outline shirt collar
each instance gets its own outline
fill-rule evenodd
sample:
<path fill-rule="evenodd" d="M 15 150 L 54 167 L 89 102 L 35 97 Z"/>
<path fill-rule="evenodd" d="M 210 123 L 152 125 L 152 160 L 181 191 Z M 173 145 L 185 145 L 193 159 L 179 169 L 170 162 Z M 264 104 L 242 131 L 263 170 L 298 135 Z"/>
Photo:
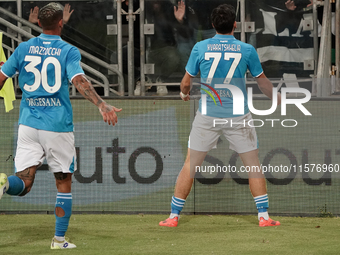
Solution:
<path fill-rule="evenodd" d="M 217 34 L 212 38 L 221 39 L 234 39 L 236 38 L 232 35 L 227 35 Z"/>
<path fill-rule="evenodd" d="M 40 38 L 46 40 L 62 40 L 60 36 L 56 35 L 50 35 L 42 33 L 41 33 L 39 37 Z"/>

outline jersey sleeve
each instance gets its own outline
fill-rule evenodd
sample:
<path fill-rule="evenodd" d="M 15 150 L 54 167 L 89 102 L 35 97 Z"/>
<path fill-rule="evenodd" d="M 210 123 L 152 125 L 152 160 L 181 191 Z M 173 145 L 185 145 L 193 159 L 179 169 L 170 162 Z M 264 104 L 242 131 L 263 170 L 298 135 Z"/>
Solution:
<path fill-rule="evenodd" d="M 191 52 L 189 59 L 187 63 L 186 68 L 185 68 L 189 75 L 193 77 L 197 75 L 199 71 L 199 65 L 200 61 L 199 59 L 198 44 L 196 43 Z"/>
<path fill-rule="evenodd" d="M 81 57 L 80 53 L 78 49 L 74 47 L 72 47 L 67 57 L 66 63 L 66 67 L 67 77 L 69 81 L 73 81 L 71 80 L 76 76 L 80 74 L 84 74 L 84 72 L 80 65 Z"/>
<path fill-rule="evenodd" d="M 263 71 L 262 66 L 257 53 L 254 47 L 252 46 L 250 46 L 250 54 L 249 56 L 247 65 L 250 72 L 253 77 L 257 77 L 263 73 Z"/>
<path fill-rule="evenodd" d="M 20 44 L 18 47 L 9 58 L 2 66 L 1 68 L 1 72 L 7 77 L 12 77 L 17 73 L 19 69 L 18 52 L 20 49 Z"/>

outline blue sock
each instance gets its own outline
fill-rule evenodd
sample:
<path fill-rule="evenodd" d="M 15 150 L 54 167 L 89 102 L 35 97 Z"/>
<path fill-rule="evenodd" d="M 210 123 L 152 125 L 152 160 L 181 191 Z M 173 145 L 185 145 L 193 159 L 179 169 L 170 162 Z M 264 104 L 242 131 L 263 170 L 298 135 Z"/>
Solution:
<path fill-rule="evenodd" d="M 179 215 L 183 208 L 185 201 L 185 199 L 177 198 L 174 196 L 172 197 L 171 208 L 171 212 L 172 214 L 176 214 Z"/>
<path fill-rule="evenodd" d="M 8 177 L 9 187 L 6 193 L 10 195 L 15 195 L 17 196 L 21 194 L 24 190 L 25 189 L 25 185 L 23 181 L 18 177 L 13 175 Z"/>
<path fill-rule="evenodd" d="M 64 217 L 58 217 L 55 212 L 55 215 L 56 219 L 55 232 L 55 236 L 63 237 L 68 228 L 69 222 L 70 217 L 72 212 L 72 194 L 70 193 L 62 193 L 58 192 L 57 195 L 55 207 L 59 207 L 63 209 L 64 213 Z"/>
<path fill-rule="evenodd" d="M 268 212 L 267 211 L 269 207 L 269 204 L 268 195 L 266 194 L 264 195 L 263 195 L 255 197 L 254 198 L 258 212 L 260 213 L 264 212 Z"/>

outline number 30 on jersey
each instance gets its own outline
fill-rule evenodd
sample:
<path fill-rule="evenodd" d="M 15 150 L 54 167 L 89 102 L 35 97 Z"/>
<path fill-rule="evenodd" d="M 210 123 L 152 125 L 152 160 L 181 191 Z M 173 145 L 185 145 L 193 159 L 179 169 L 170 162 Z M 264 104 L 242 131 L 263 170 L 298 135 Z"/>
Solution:
<path fill-rule="evenodd" d="M 41 83 L 46 92 L 50 93 L 54 93 L 58 91 L 60 89 L 61 85 L 61 66 L 59 60 L 54 57 L 49 57 L 44 60 L 42 64 L 41 71 L 35 67 L 40 64 L 42 60 L 40 56 L 34 56 L 28 55 L 25 57 L 25 61 L 29 62 L 25 67 L 25 69 L 29 74 L 30 72 L 34 74 L 34 81 L 32 85 L 25 84 L 23 88 L 28 92 L 32 92 L 38 89 Z M 54 66 L 54 75 L 55 79 L 54 84 L 55 85 L 51 86 L 48 83 L 48 79 L 47 68 L 50 63 Z"/>

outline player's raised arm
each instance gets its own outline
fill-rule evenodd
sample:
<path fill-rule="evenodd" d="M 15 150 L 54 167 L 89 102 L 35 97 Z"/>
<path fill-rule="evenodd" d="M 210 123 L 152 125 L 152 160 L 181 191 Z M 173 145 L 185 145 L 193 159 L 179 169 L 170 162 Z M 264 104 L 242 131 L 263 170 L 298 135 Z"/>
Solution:
<path fill-rule="evenodd" d="M 269 79 L 268 79 L 264 73 L 263 72 L 260 76 L 256 77 L 256 79 L 258 86 L 264 95 L 265 95 L 269 98 L 272 99 L 272 93 L 273 85 Z M 280 105 L 281 101 L 281 94 L 278 92 L 277 104 Z"/>
<path fill-rule="evenodd" d="M 102 116 L 104 121 L 110 125 L 114 125 L 113 126 L 117 123 L 118 119 L 116 113 L 116 112 L 120 112 L 122 109 L 117 108 L 106 103 L 96 92 L 93 87 L 91 83 L 85 76 L 86 75 L 81 74 L 76 76 L 72 79 L 72 82 L 80 93 L 88 100 L 97 106 Z"/>

